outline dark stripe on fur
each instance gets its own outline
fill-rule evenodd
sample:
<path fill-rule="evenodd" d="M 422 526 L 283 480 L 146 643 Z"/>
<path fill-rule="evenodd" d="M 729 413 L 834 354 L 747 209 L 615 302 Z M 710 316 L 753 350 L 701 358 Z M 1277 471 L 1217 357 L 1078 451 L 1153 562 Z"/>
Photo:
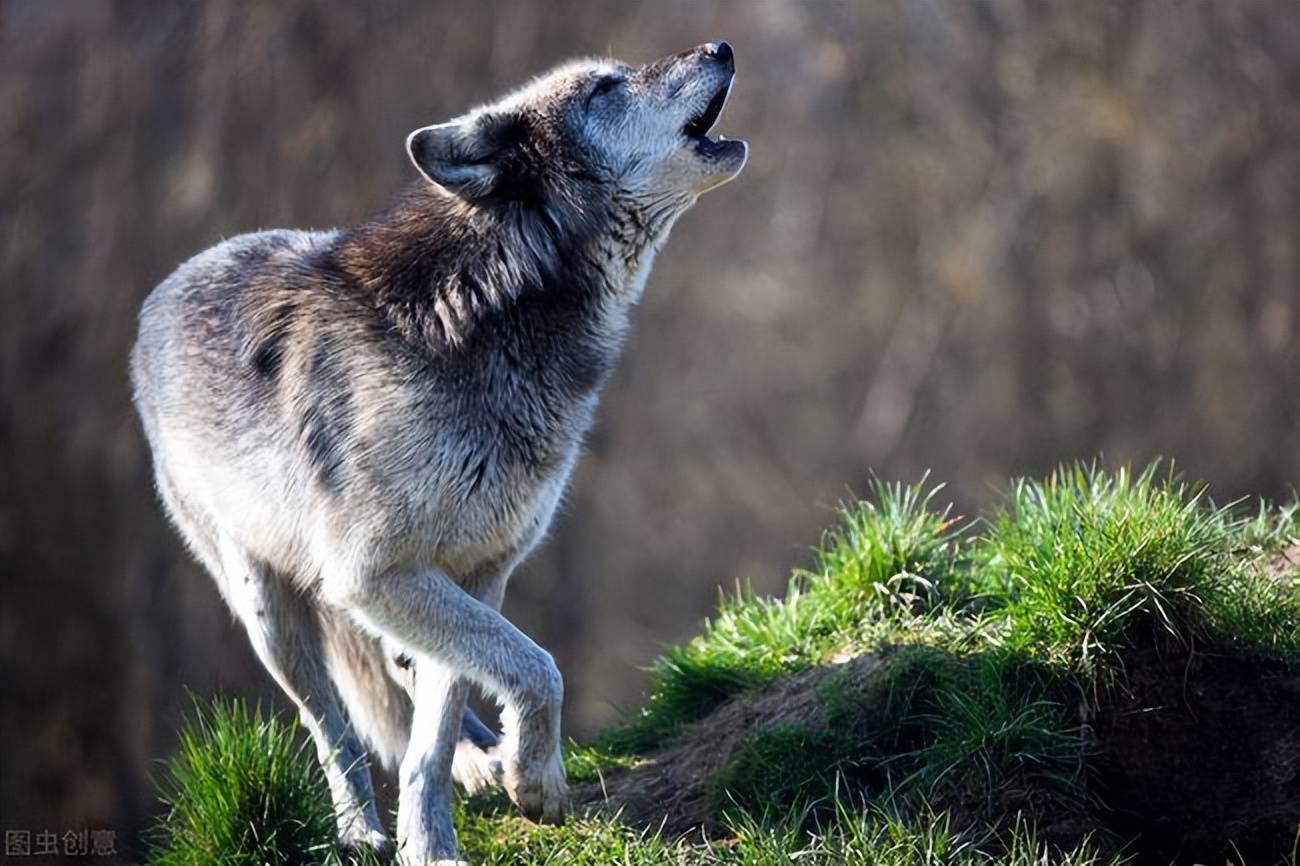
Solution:
<path fill-rule="evenodd" d="M 333 341 L 326 337 L 321 337 L 313 349 L 307 373 L 308 385 L 307 393 L 312 396 L 312 401 L 303 412 L 300 427 L 309 460 L 316 472 L 317 481 L 329 492 L 336 492 L 341 487 L 344 462 L 343 450 L 353 428 L 350 384 L 343 368 L 344 359 L 340 356 Z"/>

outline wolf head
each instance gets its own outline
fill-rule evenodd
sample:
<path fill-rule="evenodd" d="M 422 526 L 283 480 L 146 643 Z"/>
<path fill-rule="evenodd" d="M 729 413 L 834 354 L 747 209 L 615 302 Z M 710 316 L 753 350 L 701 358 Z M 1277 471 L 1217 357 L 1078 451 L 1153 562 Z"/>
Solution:
<path fill-rule="evenodd" d="M 611 212 L 628 214 L 647 235 L 659 233 L 701 193 L 736 177 L 746 162 L 749 147 L 742 141 L 710 138 L 707 134 L 720 117 L 734 78 L 734 53 L 726 41 L 708 44 L 637 67 L 610 60 L 589 59 L 569 63 L 537 79 L 495 103 L 478 108 L 455 120 L 414 130 L 407 139 L 409 156 L 426 179 L 465 201 L 484 207 L 528 208 L 545 211 L 556 224 L 603 218 Z"/>

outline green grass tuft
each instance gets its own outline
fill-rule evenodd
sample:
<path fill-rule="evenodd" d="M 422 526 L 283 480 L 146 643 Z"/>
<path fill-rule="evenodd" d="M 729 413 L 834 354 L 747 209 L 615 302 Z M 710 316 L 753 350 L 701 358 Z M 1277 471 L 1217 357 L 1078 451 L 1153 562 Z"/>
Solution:
<path fill-rule="evenodd" d="M 261 715 L 260 708 L 249 709 L 243 701 L 215 701 L 205 710 L 197 708 L 195 717 L 182 728 L 178 752 L 166 763 L 166 771 L 159 783 L 159 795 L 168 810 L 150 838 L 150 861 L 157 866 L 193 866 L 200 863 L 227 866 L 287 866 L 319 864 L 331 857 L 336 827 L 328 789 L 314 752 L 303 740 L 295 723 Z"/>
<path fill-rule="evenodd" d="M 788 722 L 759 729 L 750 736 L 727 765 L 710 783 L 709 795 L 720 813 L 757 814 L 766 809 L 790 810 L 801 802 L 828 797 L 833 791 L 838 773 L 853 756 L 854 744 L 839 732 L 827 727 Z"/>
<path fill-rule="evenodd" d="M 932 507 L 944 485 L 927 486 L 928 475 L 915 485 L 891 484 L 872 479 L 869 499 L 839 508 L 840 525 L 826 534 L 815 552 L 816 570 L 807 576 L 820 593 L 853 598 L 860 612 L 873 611 L 884 616 L 901 605 L 916 613 L 927 611 L 960 589 L 962 582 L 963 549 L 959 543 L 963 532 L 960 518 L 951 517 L 951 505 L 937 510 Z"/>
<path fill-rule="evenodd" d="M 1300 664 L 1300 563 L 1289 567 L 1275 555 L 1285 547 L 1300 544 L 1300 503 L 1273 508 L 1261 503 L 1255 512 L 1233 526 L 1234 556 L 1226 568 L 1209 579 L 1203 591 L 1207 631 L 1223 647 L 1262 653 Z"/>
<path fill-rule="evenodd" d="M 543 827 L 509 813 L 484 815 L 461 812 L 458 822 L 458 835 L 464 858 L 477 866 L 528 864 L 538 866 L 604 866 L 609 863 L 624 866 L 664 866 L 668 864 L 694 862 L 683 859 L 686 846 L 662 839 L 652 832 L 634 829 L 611 819 L 571 819 L 561 827 Z"/>
<path fill-rule="evenodd" d="M 602 774 L 616 770 L 626 768 L 635 763 L 635 758 L 623 753 L 611 751 L 596 744 L 582 744 L 569 740 L 564 749 L 564 759 L 566 776 L 570 784 L 578 784 L 598 781 Z"/>
<path fill-rule="evenodd" d="M 1214 507 L 1202 487 L 1185 484 L 1154 463 L 1138 474 L 1124 467 L 1111 473 L 1083 464 L 1059 469 L 1044 481 L 1017 480 L 1007 504 L 975 544 L 973 582 L 1008 622 L 1007 646 L 1092 679 L 1108 679 L 1117 673 L 1125 649 L 1153 634 L 1189 647 L 1196 640 L 1220 646 L 1287 656 L 1300 654 L 1300 596 L 1293 581 L 1259 579 L 1249 564 L 1297 537 L 1296 508 L 1270 509 L 1263 506 L 1252 517 L 1238 518 L 1233 507 Z"/>
<path fill-rule="evenodd" d="M 1289 545 L 1300 544 L 1300 502 L 1279 506 L 1273 506 L 1261 501 L 1253 512 L 1237 522 L 1234 528 L 1234 537 L 1241 553 L 1267 554 L 1275 552 Z"/>
<path fill-rule="evenodd" d="M 1001 798 L 1011 792 L 1048 791 L 1060 811 L 1075 808 L 1081 793 L 1082 750 L 1077 716 L 1062 699 L 1071 692 L 1063 681 L 1036 665 L 1004 652 L 993 651 L 968 659 L 932 663 L 923 669 L 914 703 L 916 711 L 904 719 L 922 744 L 915 750 L 916 770 L 899 784 L 900 789 L 920 801 L 949 794 L 961 799 L 977 799 L 990 813 Z"/>
<path fill-rule="evenodd" d="M 1158 463 L 1135 475 L 1124 467 L 1112 473 L 1079 465 L 1060 469 L 1044 481 L 1019 480 L 1012 487 L 1009 503 L 976 546 L 977 581 L 1011 621 L 1006 645 L 1088 676 L 1106 675 L 1114 669 L 1120 654 L 1139 633 L 1154 630 L 1186 644 L 1197 627 L 1203 587 L 1224 567 L 1230 536 L 1227 514 L 1207 504 L 1203 491 L 1161 476 Z"/>

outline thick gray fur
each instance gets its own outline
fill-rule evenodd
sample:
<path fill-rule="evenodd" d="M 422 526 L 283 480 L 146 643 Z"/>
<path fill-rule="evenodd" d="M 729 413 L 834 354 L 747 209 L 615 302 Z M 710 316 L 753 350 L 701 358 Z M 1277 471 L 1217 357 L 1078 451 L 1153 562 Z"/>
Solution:
<path fill-rule="evenodd" d="M 400 772 L 397 852 L 403 865 L 456 861 L 458 854 L 450 815 L 451 775 L 471 790 L 498 781 L 527 815 L 549 821 L 562 820 L 567 800 L 560 749 L 561 676 L 550 656 L 498 613 L 509 574 L 547 531 L 656 252 L 674 222 L 701 193 L 737 175 L 746 160 L 747 145 L 703 136 L 720 111 L 734 71 L 730 47 L 714 43 L 637 68 L 601 59 L 567 64 L 492 105 L 410 134 L 407 150 L 423 177 L 389 209 L 355 228 L 328 232 L 266 231 L 235 237 L 187 261 L 148 296 L 131 362 L 135 399 L 153 455 L 158 490 L 173 521 L 243 624 L 261 661 L 299 708 L 328 775 L 343 845 L 392 849 L 375 809 L 363 745 Z M 500 741 L 463 707 L 471 683 L 502 703 L 505 731 Z"/>

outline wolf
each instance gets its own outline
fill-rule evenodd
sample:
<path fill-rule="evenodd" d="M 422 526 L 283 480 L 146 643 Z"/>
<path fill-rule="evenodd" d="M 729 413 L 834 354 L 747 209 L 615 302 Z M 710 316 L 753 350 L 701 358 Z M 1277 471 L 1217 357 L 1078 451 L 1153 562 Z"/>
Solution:
<path fill-rule="evenodd" d="M 151 452 L 157 490 L 171 519 L 242 625 L 262 663 L 299 709 L 329 779 L 342 847 L 395 853 L 374 806 L 366 749 L 399 773 L 396 854 L 402 864 L 459 862 L 451 816 L 452 778 L 470 790 L 499 783 L 527 817 L 558 823 L 567 809 L 560 726 L 563 683 L 553 658 L 499 613 L 510 573 L 547 532 L 655 257 L 674 223 L 703 193 L 737 176 L 749 156 L 746 142 L 707 136 L 724 109 L 735 75 L 734 51 L 727 42 L 713 42 L 639 66 L 598 58 L 567 63 L 495 102 L 409 134 L 405 148 L 420 177 L 386 209 L 355 227 L 329 231 L 268 230 L 234 237 L 186 261 L 147 296 L 130 362 L 134 399 Z M 464 705 L 471 685 L 501 704 L 503 735 L 495 734 Z"/>

